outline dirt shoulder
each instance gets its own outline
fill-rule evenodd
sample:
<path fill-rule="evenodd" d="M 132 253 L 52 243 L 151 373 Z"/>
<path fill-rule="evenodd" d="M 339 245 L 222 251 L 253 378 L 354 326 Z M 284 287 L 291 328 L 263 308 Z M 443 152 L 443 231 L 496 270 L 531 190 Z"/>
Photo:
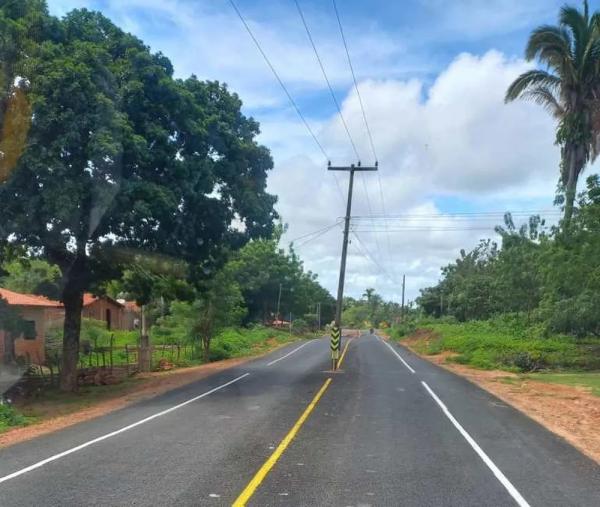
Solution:
<path fill-rule="evenodd" d="M 176 369 L 168 371 L 139 374 L 121 384 L 97 387 L 75 394 L 45 397 L 31 401 L 17 407 L 21 411 L 35 415 L 36 422 L 27 426 L 14 428 L 0 434 L 0 448 L 5 447 L 62 429 L 72 425 L 98 417 L 140 401 L 148 399 L 230 368 L 234 367 L 271 352 L 287 344 L 271 344 L 270 349 L 259 354 L 248 357 L 229 359 L 192 367 Z"/>
<path fill-rule="evenodd" d="M 421 357 L 465 378 L 488 391 L 519 410 L 562 438 L 600 464 L 600 397 L 592 394 L 590 389 L 581 387 L 547 383 L 530 379 L 526 376 L 498 370 L 481 370 L 447 361 L 453 354 L 446 352 L 435 355 L 425 355 L 418 351 L 424 350 L 423 343 L 430 338 L 422 330 L 417 334 L 403 340 L 402 344 Z"/>

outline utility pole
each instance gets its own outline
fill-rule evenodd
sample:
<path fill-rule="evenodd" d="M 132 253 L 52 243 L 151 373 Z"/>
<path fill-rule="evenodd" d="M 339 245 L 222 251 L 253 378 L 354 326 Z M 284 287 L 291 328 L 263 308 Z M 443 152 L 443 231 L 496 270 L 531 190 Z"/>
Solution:
<path fill-rule="evenodd" d="M 321 324 L 321 302 L 317 303 L 317 317 L 318 329 L 320 332 Z"/>
<path fill-rule="evenodd" d="M 335 319 L 335 326 L 339 328 L 341 334 L 341 323 L 343 297 L 345 276 L 350 220 L 351 216 L 354 175 L 356 171 L 378 171 L 378 163 L 371 167 L 362 167 L 359 161 L 357 165 L 343 166 L 332 166 L 328 163 L 328 170 L 333 171 L 346 171 L 350 172 L 346 212 L 344 223 L 344 229 L 342 253 L 339 278 Z M 340 336 L 338 351 L 342 348 Z M 337 369 L 337 362 L 335 361 L 335 366 Z"/>
<path fill-rule="evenodd" d="M 279 323 L 280 321 L 280 309 L 281 297 L 282 289 L 282 285 L 280 282 L 279 287 L 279 292 L 277 306 L 276 319 Z"/>
<path fill-rule="evenodd" d="M 402 321 L 404 321 L 405 311 L 405 276 L 403 273 L 402 284 L 402 298 L 401 309 Z"/>

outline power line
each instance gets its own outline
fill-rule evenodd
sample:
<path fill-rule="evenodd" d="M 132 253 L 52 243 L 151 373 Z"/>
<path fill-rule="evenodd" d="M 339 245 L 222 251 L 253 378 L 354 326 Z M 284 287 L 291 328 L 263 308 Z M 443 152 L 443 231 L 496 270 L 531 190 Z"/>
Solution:
<path fill-rule="evenodd" d="M 299 14 L 316 57 L 322 72 L 323 76 L 328 87 L 332 98 L 340 116 L 344 128 L 352 146 L 352 148 L 358 160 L 360 159 L 357 149 L 341 110 L 340 106 L 332 87 L 317 49 L 298 0 L 294 0 Z"/>
<path fill-rule="evenodd" d="M 271 62 L 259 43 L 242 14 L 233 0 L 229 0 L 229 1 L 254 43 L 277 80 L 281 87 L 311 136 L 327 161 L 329 158 L 327 154 L 296 103 Z"/>
<path fill-rule="evenodd" d="M 553 209 L 545 210 L 522 210 L 510 212 L 502 211 L 455 212 L 441 213 L 410 213 L 367 215 L 353 215 L 352 220 L 373 220 L 371 219 L 388 220 L 417 219 L 438 219 L 448 218 L 461 219 L 475 219 L 488 218 L 486 219 L 503 218 L 508 213 L 512 217 L 529 217 L 532 215 L 562 215 L 562 211 Z"/>
<path fill-rule="evenodd" d="M 343 43 L 357 96 L 362 114 L 363 119 L 367 132 L 370 145 L 375 161 L 378 161 L 372 134 L 368 121 L 361 94 L 359 89 L 357 80 L 344 31 L 343 28 L 336 1 L 333 0 L 333 5 L 340 33 Z M 383 214 L 387 213 L 385 204 L 385 200 L 381 181 L 381 177 L 378 171 L 377 175 Z M 391 261 L 391 250 L 390 237 L 387 235 L 388 260 Z M 367 190 L 365 184 L 365 191 L 367 194 L 367 201 L 371 214 L 370 204 Z M 381 251 L 378 242 L 377 245 L 378 250 L 381 255 Z"/>
<path fill-rule="evenodd" d="M 359 243 L 364 251 L 366 252 L 366 256 L 364 253 L 363 255 L 376 265 L 380 272 L 386 276 L 394 283 L 396 283 L 392 276 L 389 274 L 373 256 L 369 250 L 364 242 L 363 242 L 358 234 L 358 231 L 352 230 L 352 233 Z"/>
<path fill-rule="evenodd" d="M 303 235 L 292 239 L 290 243 L 301 240 L 322 232 L 326 232 L 336 226 L 340 224 L 341 220 L 340 222 L 339 218 L 336 222 L 320 229 Z"/>
<path fill-rule="evenodd" d="M 364 121 L 367 131 L 371 147 L 375 161 L 379 160 L 376 153 L 370 128 L 367 119 L 361 96 L 359 90 L 356 77 L 352 63 L 347 43 L 341 21 L 338 10 L 337 5 L 335 0 L 333 0 L 333 5 L 335 12 L 341 36 L 344 46 L 355 87 L 359 101 Z"/>
<path fill-rule="evenodd" d="M 294 246 L 298 248 L 299 248 L 304 246 L 309 243 L 319 238 L 328 232 L 335 227 L 339 225 L 339 223 L 336 223 L 332 225 L 319 232 L 318 234 L 311 237 L 301 243 L 297 245 Z"/>

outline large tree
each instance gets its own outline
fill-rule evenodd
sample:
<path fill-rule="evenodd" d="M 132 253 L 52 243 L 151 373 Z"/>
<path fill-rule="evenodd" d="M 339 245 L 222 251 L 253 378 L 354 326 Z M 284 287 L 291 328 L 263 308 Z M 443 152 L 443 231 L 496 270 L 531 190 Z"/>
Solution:
<path fill-rule="evenodd" d="M 588 162 L 595 159 L 598 153 L 600 137 L 600 31 L 600 12 L 590 16 L 588 4 L 585 0 L 582 11 L 570 6 L 561 8 L 558 26 L 545 25 L 537 28 L 530 35 L 524 55 L 528 61 L 537 60 L 548 69 L 536 69 L 525 72 L 512 83 L 506 93 L 506 102 L 519 98 L 543 105 L 558 121 L 556 140 L 561 149 L 560 183 L 564 193 L 564 218 L 567 228 L 572 217 L 578 179 Z"/>
<path fill-rule="evenodd" d="M 160 54 L 153 54 L 136 38 L 121 31 L 101 14 L 77 9 L 66 16 L 45 40 L 29 51 L 26 78 L 32 120 L 25 150 L 7 180 L 0 184 L 0 202 L 4 203 L 0 239 L 27 247 L 30 253 L 58 265 L 63 275 L 61 297 L 65 307 L 65 315 L 61 385 L 64 390 L 75 389 L 83 292 L 120 273 L 120 268 L 135 259 L 135 255 L 164 255 L 181 258 L 208 273 L 223 248 L 237 247 L 250 238 L 270 235 L 273 226 L 275 198 L 265 192 L 267 171 L 273 167 L 269 151 L 256 143 L 258 124 L 241 113 L 241 101 L 222 84 L 195 79 L 175 80 L 170 60 Z"/>

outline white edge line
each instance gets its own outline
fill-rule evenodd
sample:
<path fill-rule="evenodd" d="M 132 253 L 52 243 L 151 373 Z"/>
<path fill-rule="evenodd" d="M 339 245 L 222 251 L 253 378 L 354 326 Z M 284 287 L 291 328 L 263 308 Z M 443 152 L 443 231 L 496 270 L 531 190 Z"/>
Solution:
<path fill-rule="evenodd" d="M 456 428 L 467 441 L 483 461 L 493 473 L 498 480 L 505 488 L 517 503 L 521 507 L 530 507 L 528 503 L 502 472 L 462 426 L 454 417 L 443 402 L 439 398 L 427 384 L 425 381 L 420 381 L 431 396 L 441 408 L 444 413 Z"/>
<path fill-rule="evenodd" d="M 0 478 L 0 483 L 2 483 L 39 468 L 49 463 L 79 451 L 94 444 L 110 438 L 174 411 L 207 396 L 232 384 L 251 374 L 245 373 L 239 377 L 179 404 L 157 413 L 131 424 L 109 433 L 52 456 L 22 469 Z"/>
<path fill-rule="evenodd" d="M 294 353 L 301 349 L 307 345 L 313 342 L 313 340 L 310 340 L 291 351 L 283 356 L 268 363 L 267 362 L 267 366 L 270 366 L 288 357 Z"/>
<path fill-rule="evenodd" d="M 414 375 L 415 371 L 402 357 L 390 344 L 381 339 L 380 339 L 382 343 L 388 347 L 404 365 L 409 370 L 410 370 Z"/>

